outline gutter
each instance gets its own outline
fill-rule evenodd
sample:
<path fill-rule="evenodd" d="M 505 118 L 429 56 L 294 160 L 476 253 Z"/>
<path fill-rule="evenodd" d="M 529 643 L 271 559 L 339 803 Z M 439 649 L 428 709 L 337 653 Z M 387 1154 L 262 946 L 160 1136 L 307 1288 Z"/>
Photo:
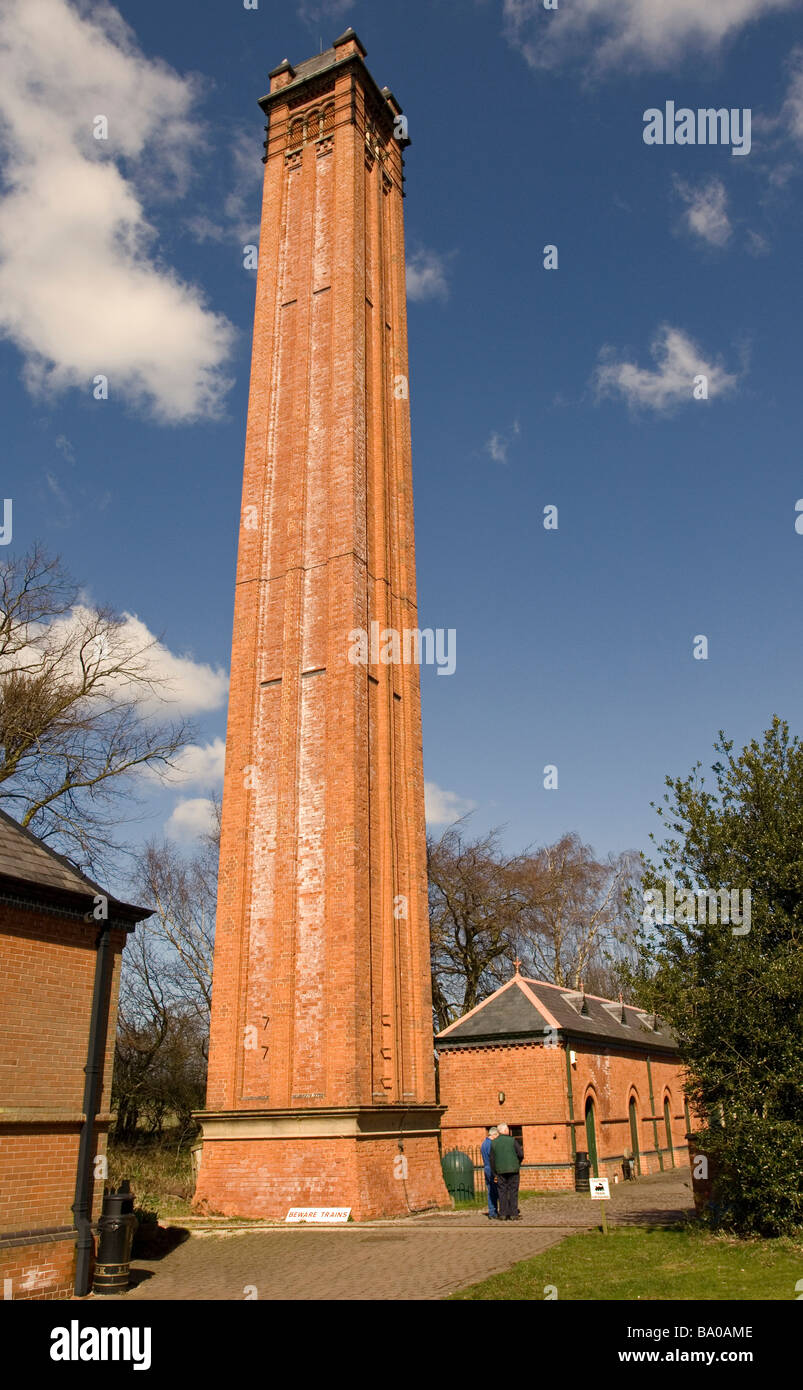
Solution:
<path fill-rule="evenodd" d="M 78 1234 L 75 1282 L 74 1289 L 76 1296 L 83 1297 L 90 1292 L 90 1269 L 94 1246 L 91 1221 L 94 1180 L 93 1167 L 96 1123 L 101 1095 L 103 1064 L 107 1038 L 110 995 L 109 987 L 113 962 L 111 947 L 112 924 L 107 920 L 101 925 L 98 940 L 83 1101 L 83 1121 L 79 1143 L 73 1211 L 75 1228 Z"/>
<path fill-rule="evenodd" d="M 657 1122 L 655 1108 L 651 1067 L 649 1055 L 647 1055 L 646 1061 L 649 1093 L 655 1149 L 659 1157 L 659 1165 L 660 1171 L 664 1171 L 664 1167 L 663 1156 L 659 1147 Z"/>
<path fill-rule="evenodd" d="M 571 1142 L 572 1150 L 572 1159 L 576 1160 L 577 1151 L 573 1099 L 573 1088 L 572 1083 L 570 1049 L 567 1041 L 564 1048 L 566 1063 L 567 1093 L 570 1127 Z"/>

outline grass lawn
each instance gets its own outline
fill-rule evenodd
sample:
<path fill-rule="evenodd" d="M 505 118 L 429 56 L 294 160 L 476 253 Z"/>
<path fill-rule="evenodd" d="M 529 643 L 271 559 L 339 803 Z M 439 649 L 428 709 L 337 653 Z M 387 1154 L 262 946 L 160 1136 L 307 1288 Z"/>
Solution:
<path fill-rule="evenodd" d="M 641 1227 L 611 1230 L 607 1236 L 598 1231 L 574 1235 L 535 1257 L 451 1296 L 451 1300 L 512 1301 L 545 1300 L 545 1286 L 555 1286 L 558 1300 L 796 1300 L 795 1283 L 803 1277 L 803 1242 L 789 1239 L 742 1241 L 693 1229 Z"/>

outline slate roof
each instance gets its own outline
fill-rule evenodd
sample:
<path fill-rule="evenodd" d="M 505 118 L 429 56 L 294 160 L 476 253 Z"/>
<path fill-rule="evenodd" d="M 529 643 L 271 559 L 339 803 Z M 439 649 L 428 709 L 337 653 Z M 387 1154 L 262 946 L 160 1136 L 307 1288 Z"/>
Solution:
<path fill-rule="evenodd" d="M 269 115 L 270 107 L 277 101 L 283 101 L 311 79 L 342 63 L 354 62 L 356 56 L 363 69 L 366 82 L 372 90 L 381 108 L 385 106 L 385 99 L 390 101 L 402 112 L 392 93 L 386 87 L 382 92 L 363 62 L 367 52 L 357 34 L 350 27 L 329 49 L 296 65 L 286 60 L 269 74 L 271 78 L 284 70 L 291 69 L 293 73 L 292 80 L 284 86 L 260 98 L 258 103 L 265 114 Z M 349 39 L 355 41 L 358 49 L 358 54 L 343 55 L 341 48 Z"/>
<path fill-rule="evenodd" d="M 322 53 L 302 62 L 297 65 L 293 65 L 297 80 L 307 79 L 325 70 L 339 60 L 338 48 L 350 40 L 355 41 L 363 57 L 366 51 L 354 29 L 349 27 L 331 47 Z"/>
<path fill-rule="evenodd" d="M 305 80 L 318 74 L 334 64 L 338 59 L 337 49 L 332 47 L 319 54 L 294 66 L 295 80 Z"/>
<path fill-rule="evenodd" d="M 440 1049 L 504 1040 L 539 1040 L 555 1028 L 561 1038 L 598 1040 L 610 1046 L 618 1045 L 663 1052 L 676 1052 L 677 1044 L 674 1034 L 662 1020 L 634 1007 L 515 974 L 513 978 L 476 1007 L 436 1036 L 436 1046 Z"/>
<path fill-rule="evenodd" d="M 271 78 L 284 71 L 290 70 L 293 74 L 292 81 L 281 89 L 282 93 L 326 71 L 337 63 L 345 60 L 338 49 L 349 40 L 355 41 L 363 58 L 366 50 L 353 29 L 349 29 L 328 49 L 298 64 L 290 64 L 287 59 L 269 74 Z"/>
<path fill-rule="evenodd" d="M 153 910 L 118 901 L 76 868 L 71 861 L 53 850 L 0 809 L 0 891 L 16 896 L 40 899 L 91 909 L 92 903 L 86 901 L 101 893 L 108 897 L 110 917 L 120 917 L 133 923 L 151 915 Z"/>

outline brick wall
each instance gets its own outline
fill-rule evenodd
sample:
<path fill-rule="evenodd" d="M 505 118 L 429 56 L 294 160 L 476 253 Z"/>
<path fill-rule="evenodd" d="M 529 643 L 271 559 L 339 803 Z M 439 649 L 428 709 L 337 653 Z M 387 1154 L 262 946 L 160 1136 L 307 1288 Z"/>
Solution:
<path fill-rule="evenodd" d="M 74 1287 L 76 1256 L 76 1234 L 60 1233 L 56 1235 L 40 1236 L 31 1241 L 20 1238 L 0 1242 L 0 1294 L 5 1298 L 8 1292 L 13 1300 L 46 1299 L 51 1300 L 71 1298 Z"/>
<path fill-rule="evenodd" d="M 69 1286 L 74 1260 L 72 1213 L 96 956 L 97 928 L 67 917 L 0 904 L 0 980 L 2 984 L 3 1029 L 0 1033 L 0 1278 L 12 1278 L 12 1297 L 50 1297 Z M 114 961 L 100 1119 L 95 1153 L 105 1152 L 111 1084 L 120 959 L 125 933 L 112 931 Z M 94 1182 L 93 1215 L 98 1216 L 103 1192 L 103 1178 Z M 35 1237 L 34 1243 L 19 1244 L 28 1237 Z"/>
<path fill-rule="evenodd" d="M 400 1215 L 449 1204 L 444 1195 L 436 1135 L 424 1137 L 405 1136 L 402 1154 L 395 1138 L 284 1139 L 254 1143 L 224 1140 L 205 1143 L 201 1171 L 206 1170 L 206 1189 L 218 1194 L 217 1204 L 207 1204 L 207 1210 L 244 1216 L 283 1219 L 291 1206 L 351 1206 L 353 1220 L 368 1220 L 388 1214 Z"/>
<path fill-rule="evenodd" d="M 572 1117 L 570 1113 L 565 1047 L 525 1043 L 520 1044 L 439 1049 L 440 1100 L 447 1107 L 442 1122 L 443 1150 L 476 1146 L 485 1138 L 486 1126 L 501 1121 L 522 1126 L 526 1170 L 521 1181 L 529 1188 L 574 1187 L 574 1150 L 587 1150 L 585 1115 L 587 1099 L 593 1099 L 600 1175 L 620 1173 L 624 1149 L 631 1147 L 628 1106 L 632 1095 L 636 1102 L 642 1172 L 653 1172 L 687 1160 L 682 1068 L 676 1058 L 651 1054 L 648 1074 L 647 1051 L 628 1053 L 583 1043 L 570 1044 L 576 1059 L 571 1067 Z M 664 1096 L 670 1099 L 671 1145 L 667 1139 L 663 1110 Z M 504 1103 L 500 1104 L 498 1094 L 504 1092 Z M 650 1103 L 650 1076 L 653 1099 Z"/>

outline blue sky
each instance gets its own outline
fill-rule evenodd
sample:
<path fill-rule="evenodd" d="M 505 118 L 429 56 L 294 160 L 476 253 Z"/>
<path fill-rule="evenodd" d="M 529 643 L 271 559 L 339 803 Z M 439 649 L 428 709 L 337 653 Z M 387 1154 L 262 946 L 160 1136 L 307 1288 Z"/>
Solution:
<path fill-rule="evenodd" d="M 448 678 L 423 668 L 424 749 L 433 825 L 472 806 L 476 831 L 500 824 L 512 849 L 576 830 L 600 852 L 645 847 L 665 778 L 709 757 L 719 727 L 742 744 L 780 714 L 800 733 L 803 645 L 795 613 L 803 540 L 795 531 L 795 502 L 803 496 L 800 271 L 803 30 L 799 0 L 711 0 L 662 6 L 631 0 L 598 14 L 591 0 L 548 11 L 535 0 L 377 0 L 320 4 L 123 0 L 114 7 L 54 0 L 9 0 L 0 22 L 3 183 L 0 187 L 0 378 L 3 400 L 3 495 L 14 499 L 14 549 L 39 539 L 60 552 L 93 601 L 112 604 L 164 639 L 159 661 L 174 676 L 177 705 L 200 723 L 181 784 L 149 796 L 149 817 L 130 832 L 191 834 L 221 773 L 255 273 L 242 266 L 259 214 L 263 118 L 256 104 L 278 62 L 304 60 L 353 23 L 366 47 L 371 73 L 403 103 L 413 144 L 407 154 L 410 367 L 420 623 L 457 630 L 457 671 Z M 646 146 L 642 114 L 671 100 L 678 106 L 750 109 L 753 148 L 740 158 L 727 146 Z M 109 375 L 109 400 L 93 399 L 95 374 Z M 709 376 L 709 400 L 692 399 L 696 374 Z M 92 138 L 97 114 L 109 118 L 108 140 Z M 543 529 L 545 506 L 558 506 L 558 530 Z M 547 244 L 558 245 L 558 270 L 543 269 Z M 545 765 L 558 766 L 558 790 L 544 789 Z M 696 636 L 708 637 L 708 660 L 693 659 Z"/>

